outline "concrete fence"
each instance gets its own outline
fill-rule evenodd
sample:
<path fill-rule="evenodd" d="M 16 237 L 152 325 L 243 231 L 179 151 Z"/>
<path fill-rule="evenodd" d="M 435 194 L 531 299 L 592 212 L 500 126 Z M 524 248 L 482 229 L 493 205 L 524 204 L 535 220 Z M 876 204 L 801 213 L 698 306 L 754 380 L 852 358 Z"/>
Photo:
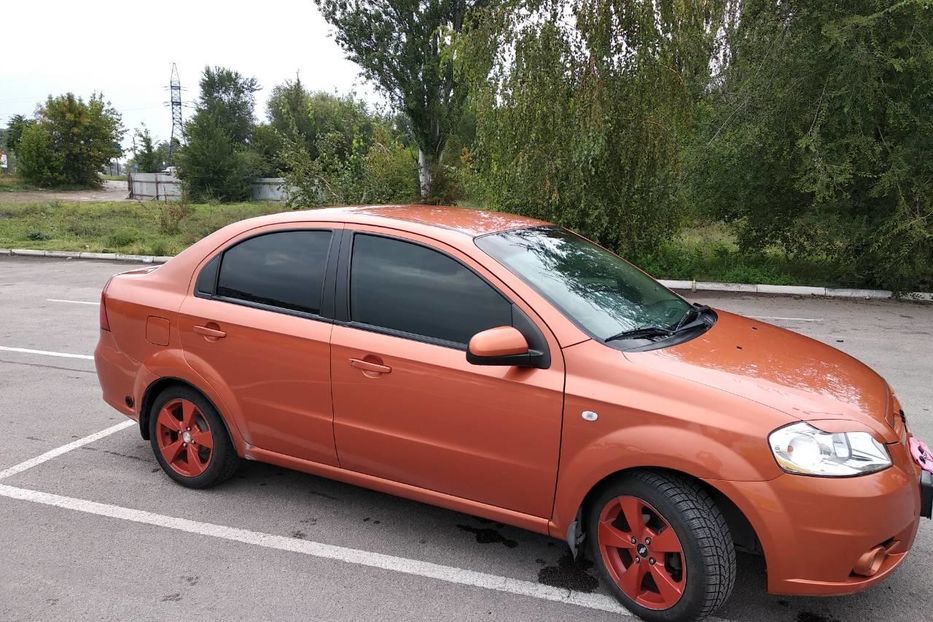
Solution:
<path fill-rule="evenodd" d="M 134 173 L 129 175 L 128 183 L 131 198 L 141 200 L 176 201 L 182 199 L 182 188 L 181 181 L 172 175 L 160 173 Z M 259 178 L 251 182 L 251 198 L 258 201 L 281 202 L 287 201 L 289 193 L 284 178 Z"/>
<path fill-rule="evenodd" d="M 128 183 L 131 198 L 143 200 L 180 200 L 182 196 L 181 182 L 172 175 L 160 173 L 134 173 L 129 175 Z"/>

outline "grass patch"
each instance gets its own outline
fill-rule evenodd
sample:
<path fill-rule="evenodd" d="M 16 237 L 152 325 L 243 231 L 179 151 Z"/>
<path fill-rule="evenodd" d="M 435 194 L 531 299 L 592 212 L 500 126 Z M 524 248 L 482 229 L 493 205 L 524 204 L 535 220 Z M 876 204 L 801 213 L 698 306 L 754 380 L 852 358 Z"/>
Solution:
<path fill-rule="evenodd" d="M 36 188 L 27 184 L 18 177 L 11 175 L 0 175 L 0 192 L 21 192 L 25 191 L 36 190 Z"/>
<path fill-rule="evenodd" d="M 75 251 L 108 252 L 148 255 L 173 255 L 205 236 L 230 223 L 250 217 L 284 211 L 285 206 L 273 203 L 205 204 L 189 204 L 123 201 L 119 202 L 94 202 L 46 201 L 0 204 L 0 247 Z"/>
<path fill-rule="evenodd" d="M 859 286 L 848 267 L 832 260 L 816 258 L 806 259 L 788 257 L 777 248 L 767 248 L 754 252 L 742 251 L 736 243 L 734 234 L 728 225 L 721 223 L 692 226 L 661 245 L 656 252 L 646 256 L 633 259 L 635 263 L 653 275 L 663 278 L 756 284 L 832 286 Z"/>
<path fill-rule="evenodd" d="M 253 202 L 233 204 L 200 204 L 120 201 L 116 202 L 32 201 L 0 205 L 0 247 L 155 255 L 173 255 L 205 236 L 230 223 L 247 218 L 287 210 L 282 204 Z M 653 254 L 630 258 L 638 265 L 653 275 L 664 278 L 730 282 L 827 286 L 860 286 L 848 268 L 830 260 L 790 259 L 775 248 L 752 253 L 739 250 L 731 230 L 726 224 L 716 223 L 688 228 L 666 242 Z"/>

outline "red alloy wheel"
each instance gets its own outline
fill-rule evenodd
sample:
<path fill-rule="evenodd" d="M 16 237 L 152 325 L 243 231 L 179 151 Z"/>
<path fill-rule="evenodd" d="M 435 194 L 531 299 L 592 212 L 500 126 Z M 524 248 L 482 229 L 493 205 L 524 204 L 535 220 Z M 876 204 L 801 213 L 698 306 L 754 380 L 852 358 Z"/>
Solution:
<path fill-rule="evenodd" d="M 166 463 L 177 473 L 186 477 L 196 477 L 204 473 L 210 463 L 213 453 L 214 440 L 207 420 L 195 404 L 188 400 L 180 398 L 167 402 L 159 412 L 156 421 L 156 430 L 158 447 Z"/>
<path fill-rule="evenodd" d="M 671 608 L 682 598 L 686 585 L 686 569 L 683 547 L 670 523 L 653 507 L 641 499 L 631 496 L 620 496 L 609 501 L 600 513 L 597 536 L 599 549 L 604 563 L 612 579 L 623 593 L 638 605 L 647 609 L 662 610 Z"/>

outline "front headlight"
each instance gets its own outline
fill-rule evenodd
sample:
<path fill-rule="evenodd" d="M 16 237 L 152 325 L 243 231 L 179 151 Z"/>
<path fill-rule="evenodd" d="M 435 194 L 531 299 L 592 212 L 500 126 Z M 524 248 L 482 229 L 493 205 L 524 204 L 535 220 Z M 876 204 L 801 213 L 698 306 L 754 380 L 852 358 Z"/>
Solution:
<path fill-rule="evenodd" d="M 890 455 L 885 447 L 866 432 L 829 433 L 819 430 L 804 421 L 778 429 L 769 435 L 769 445 L 778 464 L 785 472 L 818 476 L 841 477 L 868 474 L 883 470 L 891 465 Z"/>

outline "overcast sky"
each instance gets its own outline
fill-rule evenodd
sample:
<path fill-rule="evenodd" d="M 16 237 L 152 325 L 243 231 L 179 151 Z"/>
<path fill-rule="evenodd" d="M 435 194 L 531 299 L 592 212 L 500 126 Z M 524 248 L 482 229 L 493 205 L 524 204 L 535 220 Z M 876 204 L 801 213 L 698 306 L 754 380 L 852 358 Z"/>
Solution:
<path fill-rule="evenodd" d="M 0 0 L 0 126 L 5 126 L 12 114 L 32 115 L 36 106 L 50 94 L 72 92 L 87 99 L 94 91 L 102 92 L 122 115 L 127 134 L 123 144 L 128 145 L 132 130 L 145 123 L 158 140 L 168 139 L 171 128 L 168 87 L 172 62 L 177 63 L 186 103 L 194 103 L 198 96 L 198 82 L 205 65 L 223 65 L 257 78 L 262 89 L 257 95 L 257 117 L 265 119 L 266 101 L 272 87 L 299 74 L 307 88 L 346 92 L 352 90 L 373 103 L 381 100 L 360 76 L 358 66 L 350 62 L 330 35 L 332 31 L 311 0 L 269 0 L 247 2 L 240 0 L 161 0 L 157 2 L 82 2 L 74 0 Z M 186 120 L 193 110 L 185 107 Z"/>

